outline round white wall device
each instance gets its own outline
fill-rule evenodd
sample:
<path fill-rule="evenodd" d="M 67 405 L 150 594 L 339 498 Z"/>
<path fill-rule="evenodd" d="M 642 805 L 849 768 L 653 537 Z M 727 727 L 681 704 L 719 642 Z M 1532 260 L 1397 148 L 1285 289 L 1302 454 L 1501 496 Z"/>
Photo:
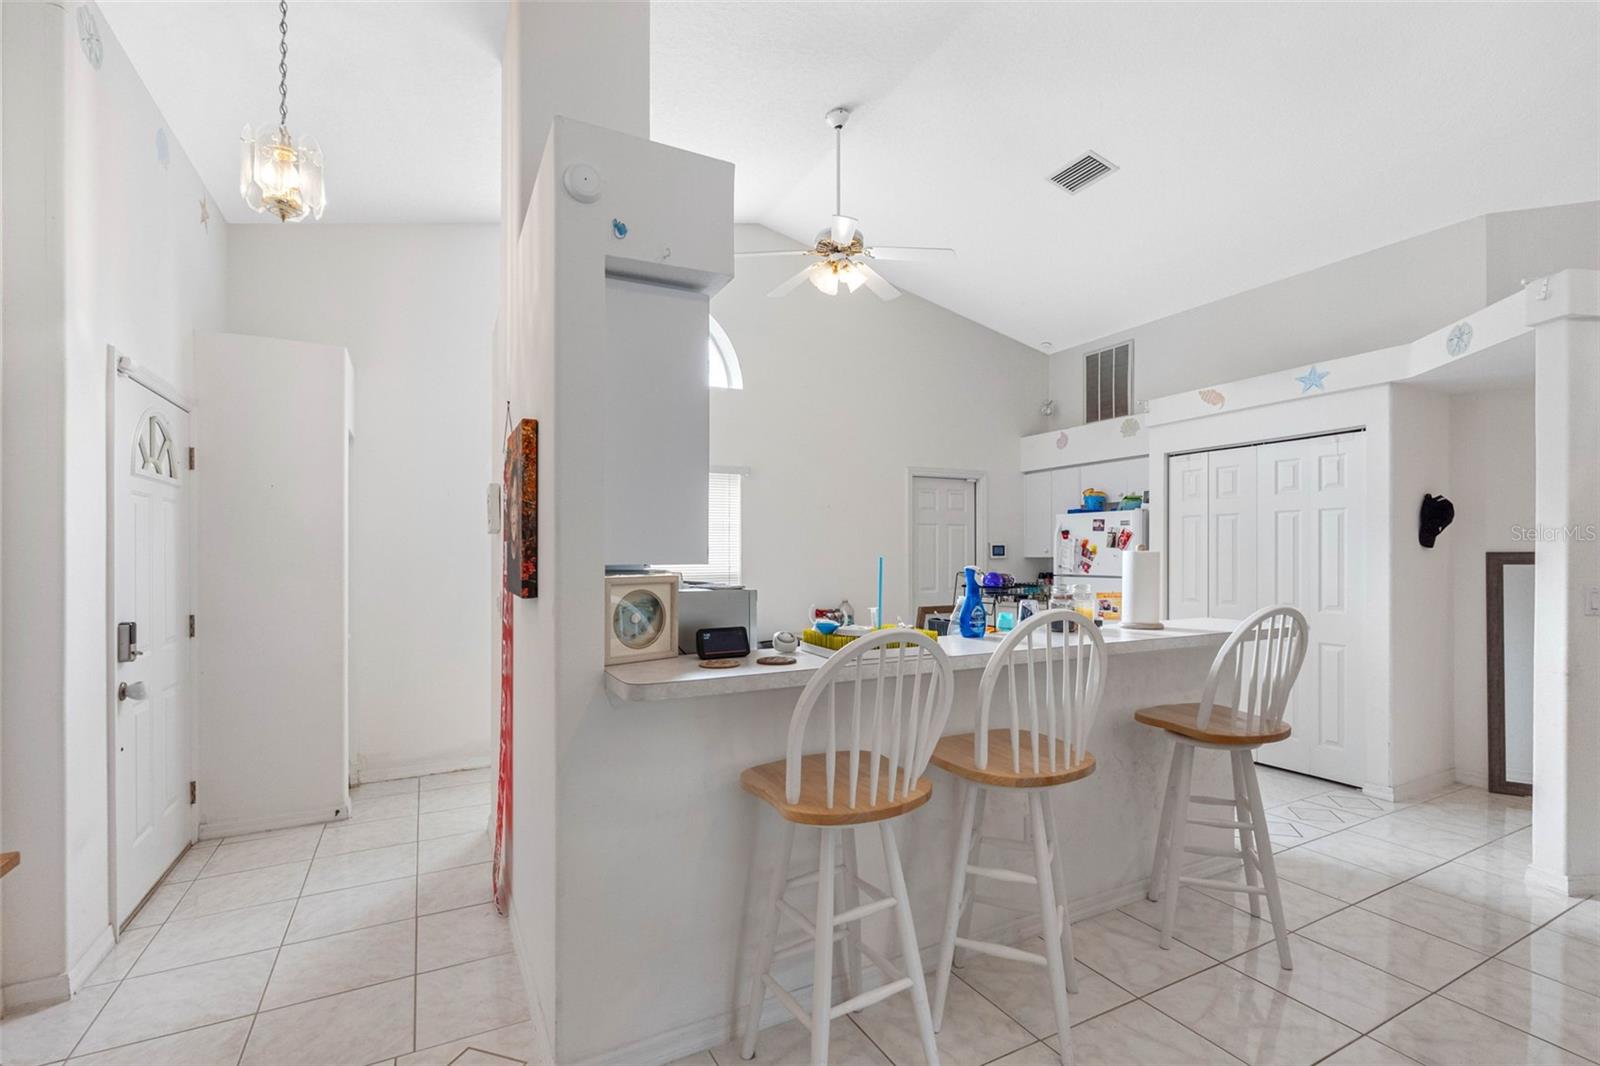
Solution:
<path fill-rule="evenodd" d="M 569 165 L 563 173 L 563 185 L 568 194 L 574 199 L 582 203 L 594 203 L 600 198 L 602 184 L 600 175 L 593 166 L 583 163 Z"/>

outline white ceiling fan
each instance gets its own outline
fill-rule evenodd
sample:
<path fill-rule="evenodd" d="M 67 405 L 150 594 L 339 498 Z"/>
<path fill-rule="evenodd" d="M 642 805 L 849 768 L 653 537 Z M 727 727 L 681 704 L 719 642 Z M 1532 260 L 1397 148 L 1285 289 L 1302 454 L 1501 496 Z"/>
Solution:
<path fill-rule="evenodd" d="M 898 298 L 901 292 L 870 267 L 873 260 L 933 260 L 953 258 L 956 252 L 949 248 L 866 246 L 856 218 L 842 214 L 842 130 L 851 112 L 841 107 L 827 112 L 826 120 L 836 135 L 836 204 L 831 226 L 819 233 L 814 247 L 809 249 L 742 252 L 736 258 L 787 256 L 807 256 L 816 260 L 770 292 L 769 297 L 783 297 L 808 279 L 820 292 L 836 296 L 842 285 L 848 293 L 863 285 L 883 300 Z"/>

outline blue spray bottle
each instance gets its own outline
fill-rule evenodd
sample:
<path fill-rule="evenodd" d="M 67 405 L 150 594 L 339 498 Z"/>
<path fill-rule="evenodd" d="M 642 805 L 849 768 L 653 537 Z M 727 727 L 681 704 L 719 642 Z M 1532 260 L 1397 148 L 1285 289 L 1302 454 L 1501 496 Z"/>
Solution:
<path fill-rule="evenodd" d="M 955 618 L 961 636 L 971 638 L 983 638 L 986 634 L 986 612 L 982 602 L 981 590 L 975 565 L 964 567 L 965 589 L 961 601 L 957 604 Z"/>

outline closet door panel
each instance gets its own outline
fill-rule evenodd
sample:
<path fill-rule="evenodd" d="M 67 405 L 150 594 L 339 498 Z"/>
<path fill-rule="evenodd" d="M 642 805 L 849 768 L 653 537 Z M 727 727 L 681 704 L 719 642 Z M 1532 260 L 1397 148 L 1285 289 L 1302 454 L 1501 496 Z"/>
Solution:
<path fill-rule="evenodd" d="M 1208 616 L 1242 620 L 1257 608 L 1256 505 L 1258 474 L 1254 447 L 1214 451 L 1209 455 L 1208 500 Z"/>
<path fill-rule="evenodd" d="M 1205 453 L 1171 457 L 1168 462 L 1168 591 L 1167 618 L 1206 617 L 1209 613 L 1209 562 L 1208 539 L 1209 456 Z"/>

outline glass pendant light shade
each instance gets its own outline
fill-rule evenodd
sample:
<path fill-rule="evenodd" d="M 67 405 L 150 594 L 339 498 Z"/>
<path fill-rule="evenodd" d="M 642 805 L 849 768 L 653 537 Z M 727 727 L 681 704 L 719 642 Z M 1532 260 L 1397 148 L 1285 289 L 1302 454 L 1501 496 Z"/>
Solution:
<path fill-rule="evenodd" d="M 247 124 L 241 136 L 241 173 L 240 192 L 247 205 L 259 213 L 269 213 L 284 221 L 298 221 L 308 216 L 319 220 L 325 208 L 322 153 L 314 140 L 307 139 L 296 143 L 285 127 L 263 125 L 254 135 Z"/>
<path fill-rule="evenodd" d="M 816 289 L 826 295 L 836 295 L 839 287 L 839 280 L 829 263 L 823 262 L 813 266 L 809 272 L 808 279 Z"/>

